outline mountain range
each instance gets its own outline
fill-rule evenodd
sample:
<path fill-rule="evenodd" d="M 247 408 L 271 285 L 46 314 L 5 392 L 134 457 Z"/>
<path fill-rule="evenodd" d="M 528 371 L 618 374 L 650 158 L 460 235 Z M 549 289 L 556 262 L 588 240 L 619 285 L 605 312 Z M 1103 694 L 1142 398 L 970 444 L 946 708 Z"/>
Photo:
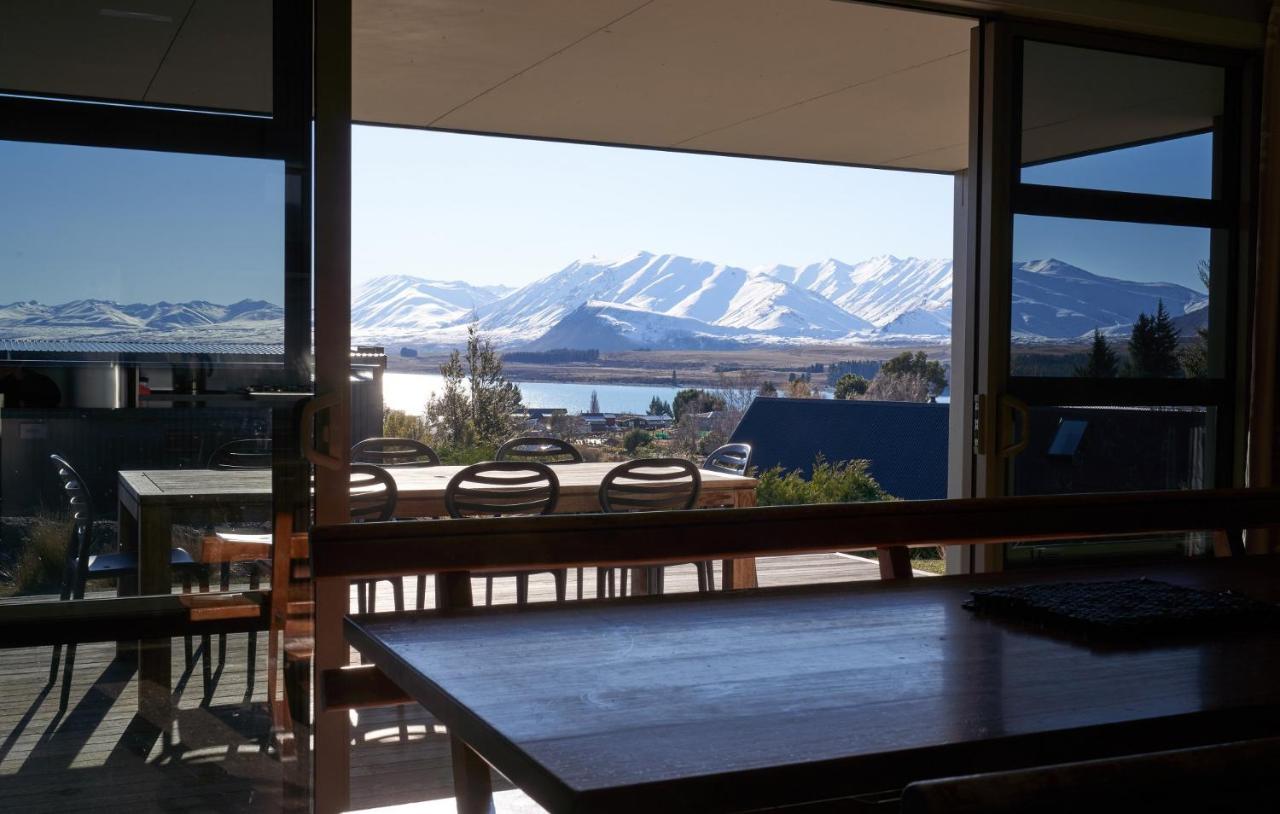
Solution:
<path fill-rule="evenodd" d="M 833 259 L 802 266 L 777 265 L 750 270 L 677 255 L 641 252 L 617 261 L 577 260 L 551 275 L 513 291 L 399 276 L 374 278 L 359 290 L 353 310 L 353 334 L 363 341 L 407 344 L 422 347 L 456 345 L 473 319 L 498 345 L 531 349 L 590 348 L 602 350 L 715 348 L 817 342 L 913 344 L 950 341 L 952 261 L 883 255 L 852 264 Z M 1153 313 L 1161 300 L 1186 333 L 1205 323 L 1207 296 L 1175 283 L 1131 281 L 1094 274 L 1055 258 L 1015 263 L 1013 270 L 1013 338 L 1020 343 L 1084 339 L 1096 328 L 1113 335 L 1126 334 L 1140 313 Z"/>
<path fill-rule="evenodd" d="M 459 345 L 473 320 L 498 346 L 531 349 L 578 348 L 599 350 L 723 348 L 811 343 L 918 344 L 950 341 L 952 261 L 883 255 L 852 264 L 833 259 L 801 266 L 776 265 L 751 270 L 678 255 L 641 252 L 619 260 L 581 259 L 548 276 L 517 289 L 398 275 L 373 278 L 358 289 L 352 307 L 353 341 L 434 349 Z M 1096 329 L 1124 337 L 1140 313 L 1153 313 L 1161 301 L 1186 335 L 1207 323 L 1207 295 L 1174 283 L 1132 281 L 1098 275 L 1055 258 L 1015 263 L 1013 269 L 1012 334 L 1015 341 L 1028 343 L 1082 340 Z M 0 337 L 43 339 L 281 341 L 282 308 L 258 299 L 222 305 L 200 300 L 179 303 L 123 304 L 88 298 L 51 306 L 29 301 L 0 305 Z"/>
<path fill-rule="evenodd" d="M 221 305 L 202 300 L 174 303 L 167 302 L 123 304 L 101 299 L 80 299 L 57 305 L 46 305 L 31 300 L 0 305 L 0 337 L 24 339 L 87 339 L 125 341 L 230 341 L 279 343 L 283 335 L 283 308 L 267 301 L 246 299 L 229 305 Z"/>

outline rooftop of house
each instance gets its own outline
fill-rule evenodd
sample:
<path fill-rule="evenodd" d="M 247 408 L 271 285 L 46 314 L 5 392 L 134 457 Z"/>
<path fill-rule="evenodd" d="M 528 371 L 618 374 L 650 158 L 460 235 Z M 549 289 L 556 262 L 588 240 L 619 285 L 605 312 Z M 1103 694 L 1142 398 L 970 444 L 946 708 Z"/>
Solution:
<path fill-rule="evenodd" d="M 942 404 L 817 399 L 755 398 L 729 440 L 752 445 L 751 465 L 762 471 L 779 465 L 786 471 L 800 469 L 808 477 L 818 454 L 832 462 L 865 459 L 870 462 L 870 472 L 887 492 L 902 499 L 930 499 L 946 497 L 947 475 L 948 405 Z"/>

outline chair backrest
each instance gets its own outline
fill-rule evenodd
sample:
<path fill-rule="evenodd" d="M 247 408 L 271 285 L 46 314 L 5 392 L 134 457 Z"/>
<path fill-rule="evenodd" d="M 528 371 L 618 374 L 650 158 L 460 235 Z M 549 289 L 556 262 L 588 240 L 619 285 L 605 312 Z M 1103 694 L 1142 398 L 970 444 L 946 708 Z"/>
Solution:
<path fill-rule="evenodd" d="M 438 466 L 440 462 L 438 455 L 430 446 L 414 439 L 381 437 L 364 439 L 353 446 L 351 450 L 351 458 L 353 462 L 373 464 L 384 467 L 405 466 Z"/>
<path fill-rule="evenodd" d="M 272 441 L 267 438 L 247 438 L 234 440 L 226 443 L 214 451 L 209 460 L 207 469 L 224 470 L 255 470 L 270 469 L 272 465 Z"/>
<path fill-rule="evenodd" d="M 480 462 L 456 473 L 445 488 L 444 503 L 449 514 L 452 518 L 551 514 L 555 510 L 559 496 L 559 479 L 548 466 L 535 462 L 509 461 Z"/>
<path fill-rule="evenodd" d="M 752 449 L 749 444 L 741 443 L 731 443 L 720 446 L 707 456 L 702 468 L 707 470 L 736 475 L 745 475 L 750 465 Z"/>
<path fill-rule="evenodd" d="M 542 463 L 583 463 L 583 456 L 572 444 L 565 440 L 551 437 L 519 437 L 506 442 L 499 447 L 495 456 L 497 461 L 534 461 Z"/>
<path fill-rule="evenodd" d="M 65 556 L 62 595 L 63 599 L 71 598 L 74 592 L 79 597 L 88 574 L 88 561 L 93 540 L 94 511 L 92 498 L 87 485 L 71 464 L 60 455 L 52 454 L 50 459 L 56 470 L 63 496 L 67 500 L 72 524 Z"/>
<path fill-rule="evenodd" d="M 394 517 L 398 495 L 396 483 L 390 474 L 379 466 L 365 463 L 351 463 L 350 468 L 350 514 L 353 522 L 373 522 L 390 520 Z"/>
<path fill-rule="evenodd" d="M 624 512 L 691 509 L 697 502 L 701 486 L 701 478 L 698 468 L 687 460 L 676 458 L 645 458 L 622 463 L 608 472 L 602 481 L 598 494 L 600 505 L 605 512 Z"/>

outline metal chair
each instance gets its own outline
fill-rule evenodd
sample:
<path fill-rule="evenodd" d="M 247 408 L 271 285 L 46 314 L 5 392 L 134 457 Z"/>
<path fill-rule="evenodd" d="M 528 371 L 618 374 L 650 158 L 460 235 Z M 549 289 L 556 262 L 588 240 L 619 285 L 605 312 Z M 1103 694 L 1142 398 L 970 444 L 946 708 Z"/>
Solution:
<path fill-rule="evenodd" d="M 452 518 L 544 515 L 553 513 L 559 500 L 559 481 L 553 470 L 543 464 L 535 462 L 495 461 L 472 465 L 455 474 L 446 487 L 444 498 L 446 509 Z M 517 604 L 525 604 L 528 600 L 528 578 L 532 571 L 486 574 L 486 605 L 492 605 L 493 578 L 516 577 Z M 564 568 L 550 571 L 555 580 L 557 601 L 565 601 L 567 572 Z"/>
<path fill-rule="evenodd" d="M 509 440 L 500 446 L 495 455 L 497 461 L 536 461 L 548 464 L 554 463 L 559 464 L 582 463 L 584 459 L 579 450 L 566 440 L 550 437 L 524 436 Z M 583 599 L 583 569 L 579 567 L 576 571 L 577 581 L 577 599 Z"/>
<path fill-rule="evenodd" d="M 267 438 L 246 438 L 227 442 L 214 451 L 209 460 L 207 468 L 217 470 L 257 470 L 270 469 L 272 465 L 272 441 Z"/>
<path fill-rule="evenodd" d="M 608 472 L 601 483 L 598 494 L 599 503 L 605 512 L 625 512 L 692 509 L 696 504 L 701 490 L 701 476 L 698 468 L 686 460 L 677 458 L 646 458 L 622 463 Z M 696 562 L 699 591 L 714 590 L 712 562 Z M 613 568 L 597 568 L 597 598 L 604 598 L 606 578 L 612 594 L 615 586 Z M 664 566 L 651 566 L 647 569 L 652 592 L 662 594 Z M 622 569 L 621 594 L 625 595 L 627 588 L 627 569 Z"/>
<path fill-rule="evenodd" d="M 744 443 L 731 443 L 720 446 L 709 454 L 702 465 L 702 469 L 733 475 L 745 475 L 750 466 L 752 450 L 751 445 Z"/>
<path fill-rule="evenodd" d="M 376 465 L 365 463 L 351 463 L 350 469 L 349 503 L 351 522 L 381 522 L 393 520 L 398 496 L 398 489 L 392 476 L 384 469 Z M 376 579 L 357 581 L 357 605 L 360 613 L 376 610 Z M 403 583 L 399 577 L 387 578 L 391 585 L 395 610 L 404 610 Z"/>
<path fill-rule="evenodd" d="M 351 462 L 372 464 L 384 467 L 411 466 L 439 466 L 440 462 L 438 455 L 430 446 L 414 439 L 381 437 L 364 439 L 353 446 L 351 450 Z"/>
<path fill-rule="evenodd" d="M 579 450 L 566 440 L 552 437 L 534 437 L 530 436 L 511 439 L 501 445 L 495 454 L 496 461 L 533 461 L 545 464 L 558 463 L 580 463 L 584 460 Z"/>
<path fill-rule="evenodd" d="M 136 553 L 119 552 L 107 554 L 94 554 L 94 513 L 92 496 L 85 481 L 65 458 L 53 453 L 49 458 L 56 470 L 63 494 L 67 499 L 72 523 L 64 563 L 60 600 L 83 599 L 87 581 L 91 579 L 116 579 L 136 575 L 138 571 L 138 558 Z M 191 575 L 201 568 L 183 548 L 173 548 L 170 553 L 170 568 L 181 574 L 184 593 L 191 591 Z M 62 683 L 60 709 L 65 709 L 69 700 L 70 684 L 77 644 L 71 643 L 67 647 Z M 54 646 L 48 684 L 51 689 L 56 682 L 63 648 L 60 644 Z M 192 640 L 189 635 L 185 638 L 187 664 L 192 660 Z"/>

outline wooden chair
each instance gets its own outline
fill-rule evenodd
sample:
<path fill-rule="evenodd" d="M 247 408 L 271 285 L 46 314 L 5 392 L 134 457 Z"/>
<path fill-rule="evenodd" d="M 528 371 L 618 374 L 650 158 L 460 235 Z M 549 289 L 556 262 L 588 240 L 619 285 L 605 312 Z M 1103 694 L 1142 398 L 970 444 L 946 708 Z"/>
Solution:
<path fill-rule="evenodd" d="M 707 456 L 702 465 L 702 469 L 734 475 L 745 475 L 750 465 L 752 448 L 749 444 L 741 443 L 731 443 L 720 446 Z"/>
<path fill-rule="evenodd" d="M 446 508 L 452 518 L 546 515 L 554 512 L 559 498 L 559 479 L 549 467 L 537 462 L 497 461 L 476 464 L 459 471 L 447 485 L 444 498 Z M 517 588 L 517 604 L 526 604 L 528 600 L 528 576 L 537 571 L 515 571 L 486 575 L 486 605 L 492 605 L 493 578 L 515 577 Z M 567 569 L 550 570 L 555 580 L 557 601 L 564 601 L 566 597 Z"/>
<path fill-rule="evenodd" d="M 1280 737 L 1248 741 L 915 782 L 903 791 L 901 811 L 905 814 L 1004 814 L 1033 811 L 1048 814 L 1069 814 L 1091 810 L 1183 812 L 1249 812 L 1274 810 L 1280 795 L 1280 776 L 1274 770 L 1280 759 Z"/>
<path fill-rule="evenodd" d="M 677 458 L 646 458 L 622 463 L 608 472 L 600 485 L 598 498 L 604 512 L 627 512 L 692 509 L 696 505 L 701 488 L 701 476 L 697 467 L 686 460 Z M 693 563 L 697 569 L 699 591 L 714 590 L 713 568 L 710 561 Z M 610 594 L 614 593 L 615 582 L 613 568 L 597 568 L 597 597 L 604 597 L 606 579 Z M 662 593 L 664 565 L 647 567 L 651 593 Z M 620 592 L 625 596 L 627 588 L 627 569 L 622 569 Z"/>
<path fill-rule="evenodd" d="M 413 439 L 380 437 L 364 439 L 353 446 L 351 450 L 351 462 L 374 464 L 385 468 L 403 466 L 439 466 L 440 462 L 438 455 L 430 446 Z"/>
<path fill-rule="evenodd" d="M 137 575 L 138 561 L 136 553 L 120 552 L 105 554 L 94 554 L 94 512 L 92 496 L 86 483 L 68 461 L 58 454 L 52 454 L 49 459 L 55 467 L 63 495 L 67 499 L 72 523 L 65 556 L 60 596 L 61 601 L 83 599 L 87 581 L 91 579 L 118 579 Z M 181 575 L 184 592 L 191 592 L 191 576 L 201 568 L 185 549 L 173 548 L 170 553 L 170 568 Z M 68 705 L 71 679 L 77 644 L 67 644 L 59 710 L 65 710 Z M 62 645 L 54 645 L 48 685 L 51 689 L 58 679 L 58 669 L 62 654 Z M 186 656 L 188 665 L 192 659 L 192 639 L 186 636 Z"/>
<path fill-rule="evenodd" d="M 550 437 L 530 437 L 513 438 L 500 446 L 495 455 L 496 461 L 531 461 L 546 464 L 580 463 L 584 460 L 579 450 L 566 440 Z"/>
<path fill-rule="evenodd" d="M 398 493 L 395 481 L 387 471 L 379 466 L 366 463 L 351 463 L 350 468 L 350 515 L 352 523 L 389 521 L 394 519 Z M 358 580 L 357 599 L 360 613 L 370 612 L 376 609 L 376 580 Z M 401 578 L 389 578 L 392 589 L 395 610 L 404 610 L 403 584 Z"/>

